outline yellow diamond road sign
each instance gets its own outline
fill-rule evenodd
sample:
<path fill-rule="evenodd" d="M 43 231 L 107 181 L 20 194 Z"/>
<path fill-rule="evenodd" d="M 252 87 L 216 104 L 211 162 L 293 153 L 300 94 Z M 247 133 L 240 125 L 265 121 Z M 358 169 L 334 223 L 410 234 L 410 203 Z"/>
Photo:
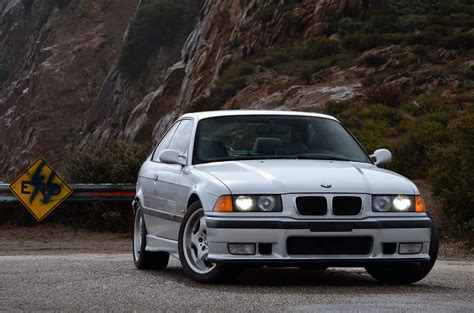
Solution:
<path fill-rule="evenodd" d="M 41 158 L 35 162 L 21 175 L 10 185 L 10 190 L 23 204 L 38 221 L 41 221 L 72 193 L 72 189 L 64 182 L 44 160 Z"/>

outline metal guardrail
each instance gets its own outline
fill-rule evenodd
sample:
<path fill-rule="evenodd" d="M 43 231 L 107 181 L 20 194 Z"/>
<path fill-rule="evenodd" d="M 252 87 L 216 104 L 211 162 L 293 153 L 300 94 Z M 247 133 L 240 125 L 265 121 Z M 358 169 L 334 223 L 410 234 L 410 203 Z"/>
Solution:
<path fill-rule="evenodd" d="M 112 202 L 131 203 L 135 197 L 136 187 L 134 184 L 70 184 L 70 186 L 73 190 L 73 193 L 64 201 L 69 203 L 78 202 Z M 0 184 L 0 203 L 15 203 L 20 201 L 10 192 L 8 184 Z"/>

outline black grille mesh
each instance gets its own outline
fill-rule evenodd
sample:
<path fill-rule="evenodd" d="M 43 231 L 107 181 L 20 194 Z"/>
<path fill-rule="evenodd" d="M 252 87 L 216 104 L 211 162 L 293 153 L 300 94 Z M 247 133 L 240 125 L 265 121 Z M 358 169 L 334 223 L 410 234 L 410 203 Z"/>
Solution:
<path fill-rule="evenodd" d="M 325 197 L 317 196 L 310 196 L 306 197 L 299 197 L 296 199 L 296 203 L 298 211 L 301 215 L 306 215 L 321 216 L 327 214 L 327 201 Z"/>
<path fill-rule="evenodd" d="M 332 205 L 332 211 L 334 215 L 341 215 L 345 216 L 358 215 L 362 208 L 362 198 L 358 197 L 339 196 L 333 198 Z"/>

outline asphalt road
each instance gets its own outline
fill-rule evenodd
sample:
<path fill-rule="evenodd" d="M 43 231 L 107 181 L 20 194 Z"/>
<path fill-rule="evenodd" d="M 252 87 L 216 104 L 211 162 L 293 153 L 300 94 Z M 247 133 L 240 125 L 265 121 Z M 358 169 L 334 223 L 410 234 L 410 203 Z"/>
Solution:
<path fill-rule="evenodd" d="M 439 261 L 430 275 L 418 284 L 407 286 L 394 286 L 377 283 L 361 269 L 330 269 L 326 271 L 303 271 L 291 269 L 259 269 L 247 270 L 233 283 L 217 285 L 201 285 L 187 278 L 176 260 L 172 260 L 166 271 L 139 271 L 134 268 L 130 254 L 93 254 L 20 255 L 0 256 L 0 311 L 65 310 L 162 311 L 266 311 L 270 312 L 291 311 L 377 311 L 474 312 L 474 261 Z"/>

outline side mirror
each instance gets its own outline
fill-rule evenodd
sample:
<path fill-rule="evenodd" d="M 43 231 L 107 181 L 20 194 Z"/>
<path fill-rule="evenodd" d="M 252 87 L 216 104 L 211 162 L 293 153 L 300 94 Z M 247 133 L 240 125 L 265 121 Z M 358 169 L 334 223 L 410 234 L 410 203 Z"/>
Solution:
<path fill-rule="evenodd" d="M 392 159 L 392 153 L 387 149 L 379 149 L 375 151 L 373 155 L 370 156 L 377 166 L 388 164 Z"/>
<path fill-rule="evenodd" d="M 165 149 L 160 153 L 159 158 L 160 161 L 167 164 L 178 164 L 183 166 L 186 164 L 185 160 L 180 159 L 179 151 L 172 149 Z"/>

